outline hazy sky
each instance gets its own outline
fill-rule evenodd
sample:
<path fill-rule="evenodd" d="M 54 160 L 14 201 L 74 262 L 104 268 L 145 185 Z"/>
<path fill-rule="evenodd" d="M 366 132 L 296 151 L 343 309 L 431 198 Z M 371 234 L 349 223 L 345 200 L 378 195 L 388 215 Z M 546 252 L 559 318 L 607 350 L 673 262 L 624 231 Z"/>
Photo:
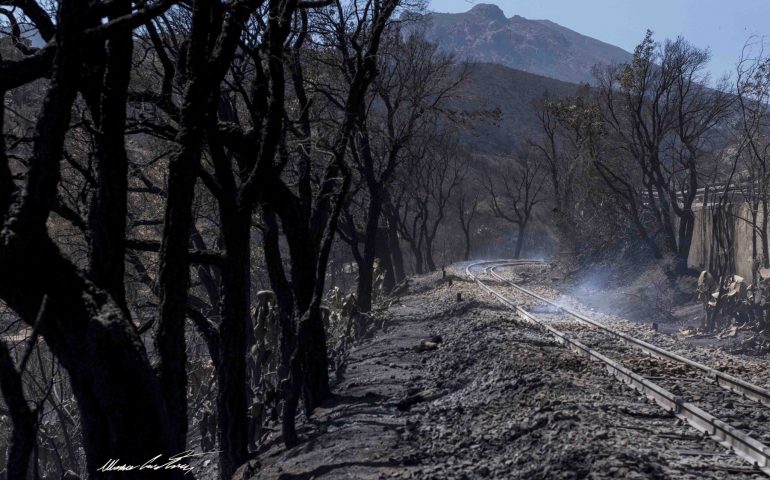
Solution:
<path fill-rule="evenodd" d="M 744 43 L 751 35 L 770 36 L 770 0 L 502 0 L 475 1 L 471 0 L 429 0 L 431 10 L 442 12 L 460 12 L 468 10 L 476 3 L 494 3 L 501 7 L 508 18 L 516 14 L 531 19 L 547 19 L 578 32 L 631 51 L 642 38 L 647 28 L 654 31 L 656 40 L 681 35 L 700 48 L 709 47 L 712 54 L 711 71 L 714 76 L 733 72 Z"/>

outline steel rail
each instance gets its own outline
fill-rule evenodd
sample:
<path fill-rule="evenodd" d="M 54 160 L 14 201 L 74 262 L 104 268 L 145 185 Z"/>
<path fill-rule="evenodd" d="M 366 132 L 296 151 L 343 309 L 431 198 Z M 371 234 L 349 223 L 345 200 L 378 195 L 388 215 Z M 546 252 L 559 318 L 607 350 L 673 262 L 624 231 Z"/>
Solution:
<path fill-rule="evenodd" d="M 666 350 L 644 341 L 615 330 L 599 322 L 545 298 L 525 288 L 518 285 L 496 273 L 494 269 L 508 265 L 518 265 L 518 263 L 500 263 L 489 270 L 490 275 L 516 289 L 541 301 L 557 308 L 561 311 L 572 316 L 582 322 L 600 329 L 620 339 L 626 343 L 632 345 L 657 358 L 684 364 L 696 370 L 703 372 L 710 379 L 723 388 L 770 407 L 770 391 L 764 388 L 677 354 Z"/>
<path fill-rule="evenodd" d="M 558 330 L 487 285 L 471 272 L 471 268 L 481 265 L 500 263 L 491 261 L 469 264 L 466 268 L 466 273 L 471 280 L 511 309 L 527 322 L 545 330 L 552 334 L 559 342 L 577 353 L 604 364 L 611 375 L 645 396 L 718 443 L 733 450 L 735 454 L 752 464 L 758 470 L 770 477 L 770 448 L 741 430 L 735 428 L 696 406 L 649 380 Z"/>

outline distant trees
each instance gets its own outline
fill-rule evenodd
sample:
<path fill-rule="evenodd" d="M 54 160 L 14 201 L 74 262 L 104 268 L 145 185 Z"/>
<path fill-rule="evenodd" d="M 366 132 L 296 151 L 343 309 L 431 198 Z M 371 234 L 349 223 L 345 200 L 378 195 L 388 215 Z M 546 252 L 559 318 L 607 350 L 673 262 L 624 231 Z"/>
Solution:
<path fill-rule="evenodd" d="M 287 282 L 280 260 L 280 251 L 272 236 L 266 236 L 265 248 L 271 280 L 278 296 L 282 312 L 293 311 L 293 316 L 288 320 L 284 317 L 284 336 L 282 348 L 291 348 L 284 403 L 283 422 L 284 442 L 290 447 L 298 442 L 294 430 L 294 414 L 300 393 L 304 399 L 305 411 L 308 415 L 330 395 L 325 334 L 321 310 L 328 260 L 344 201 L 350 185 L 352 172 L 347 162 L 348 150 L 357 121 L 361 118 L 368 90 L 378 75 L 377 64 L 381 42 L 399 1 L 393 0 L 382 2 L 367 0 L 359 3 L 335 2 L 334 9 L 319 14 L 319 27 L 327 52 L 345 72 L 346 81 L 338 92 L 342 100 L 332 104 L 336 109 L 333 119 L 334 133 L 327 131 L 318 152 L 327 158 L 317 183 L 313 185 L 313 166 L 307 153 L 312 142 L 305 114 L 310 106 L 304 98 L 301 64 L 293 64 L 294 91 L 297 95 L 301 143 L 296 150 L 296 164 L 291 162 L 288 145 L 278 151 L 281 164 L 289 167 L 296 165 L 299 182 L 293 195 L 289 187 L 290 183 L 276 175 L 266 189 L 269 195 L 264 207 L 269 229 L 274 230 L 270 217 L 274 211 L 281 220 L 291 256 L 291 282 Z M 330 92 L 317 85 L 319 95 L 330 98 Z M 307 31 L 301 31 L 296 41 L 300 42 Z M 289 333 L 293 326 L 297 325 L 296 333 Z M 296 177 L 288 175 L 293 182 Z"/>
<path fill-rule="evenodd" d="M 598 67 L 595 72 L 598 86 L 582 88 L 575 97 L 557 99 L 545 98 L 535 106 L 541 132 L 529 142 L 537 151 L 536 159 L 547 171 L 556 225 L 564 238 L 580 242 L 597 243 L 579 235 L 578 226 L 595 224 L 595 234 L 601 238 L 602 226 L 620 221 L 630 228 L 656 258 L 671 257 L 674 261 L 673 274 L 685 274 L 694 232 L 694 207 L 700 187 L 726 178 L 719 152 L 730 142 L 728 121 L 733 113 L 733 100 L 724 81 L 713 84 L 705 69 L 709 56 L 708 51 L 697 49 L 681 38 L 657 44 L 649 32 L 636 48 L 630 63 Z"/>
<path fill-rule="evenodd" d="M 534 150 L 534 161 L 542 166 L 549 183 L 548 195 L 552 205 L 552 219 L 564 243 L 578 248 L 583 241 L 579 224 L 588 206 L 587 193 L 591 188 L 592 162 L 599 156 L 604 134 L 604 125 L 598 108 L 593 101 L 590 90 L 585 86 L 576 96 L 560 99 L 552 99 L 546 96 L 534 106 L 541 133 L 533 137 L 527 142 Z"/>
<path fill-rule="evenodd" d="M 504 168 L 504 173 L 493 174 L 491 169 L 486 170 L 484 178 L 484 186 L 489 196 L 489 207 L 495 216 L 516 226 L 517 230 L 515 248 L 513 254 L 515 258 L 520 258 L 528 227 L 533 218 L 533 213 L 536 206 L 544 201 L 544 188 L 546 181 L 543 168 L 530 156 L 526 154 L 515 157 L 511 163 Z"/>
<path fill-rule="evenodd" d="M 735 189 L 743 194 L 750 211 L 748 222 L 752 230 L 752 259 L 754 263 L 766 268 L 770 265 L 770 254 L 768 248 L 768 228 L 770 216 L 768 209 L 770 198 L 770 106 L 770 57 L 764 50 L 763 41 L 755 41 L 748 42 L 737 65 L 736 84 L 736 94 L 738 109 L 736 127 L 741 153 L 741 169 L 737 176 L 738 184 Z"/>
<path fill-rule="evenodd" d="M 666 41 L 662 46 L 656 45 L 649 31 L 645 38 L 637 47 L 630 64 L 611 66 L 597 73 L 598 86 L 597 99 L 606 130 L 610 133 L 607 141 L 608 155 L 595 159 L 594 164 L 609 189 L 613 191 L 639 235 L 650 247 L 657 257 L 669 252 L 675 259 L 675 272 L 682 273 L 687 270 L 687 261 L 692 240 L 694 219 L 693 206 L 701 180 L 709 164 L 706 160 L 720 125 L 730 112 L 731 100 L 723 84 L 709 86 L 705 66 L 709 57 L 707 51 L 697 49 L 681 38 Z"/>
<path fill-rule="evenodd" d="M 465 244 L 463 260 L 469 260 L 472 247 L 472 241 L 473 225 L 478 213 L 479 203 L 480 198 L 478 192 L 474 192 L 469 188 L 463 190 L 461 185 L 461 192 L 456 196 L 455 205 L 457 218 L 464 236 Z"/>
<path fill-rule="evenodd" d="M 665 266 L 670 279 L 691 272 L 688 265 L 695 232 L 696 212 L 699 216 L 702 262 L 701 291 L 707 311 L 703 327 L 711 332 L 732 317 L 765 325 L 762 289 L 769 273 L 768 244 L 768 173 L 770 65 L 762 40 L 749 40 L 737 65 L 734 88 L 728 88 L 726 79 L 711 80 L 705 69 L 710 55 L 680 38 L 657 44 L 649 31 L 628 63 L 603 67 L 596 70 L 597 87 L 581 89 L 576 96 L 556 99 L 547 97 L 535 107 L 541 130 L 529 143 L 537 150 L 536 160 L 548 171 L 550 195 L 561 234 L 573 245 L 588 246 L 595 254 L 614 244 L 613 254 L 624 249 L 637 252 L 639 243 Z M 742 223 L 747 224 L 751 242 L 751 295 L 745 295 L 747 284 L 735 274 L 748 275 L 747 258 L 740 249 Z M 598 239 L 591 241 L 579 232 L 587 231 Z"/>
<path fill-rule="evenodd" d="M 394 205 L 400 233 L 410 247 L 415 263 L 415 272 L 420 273 L 437 270 L 437 266 L 434 253 L 435 240 L 440 226 L 448 213 L 450 201 L 455 195 L 462 181 L 466 178 L 470 157 L 446 134 L 441 134 L 431 138 L 424 138 L 422 144 L 411 146 L 409 154 L 410 161 L 402 173 L 401 181 L 397 184 L 401 190 Z"/>
<path fill-rule="evenodd" d="M 351 159 L 356 178 L 354 182 L 358 187 L 346 206 L 340 230 L 341 236 L 350 246 L 358 267 L 357 303 L 360 311 L 369 311 L 371 307 L 374 264 L 377 257 L 378 241 L 385 233 L 382 227 L 384 211 L 389 198 L 389 193 L 400 170 L 406 168 L 405 163 L 415 164 L 420 162 L 413 159 L 407 160 L 407 150 L 425 141 L 447 119 L 442 119 L 442 112 L 465 76 L 464 70 L 458 71 L 451 56 L 439 52 L 438 48 L 415 34 L 405 35 L 401 30 L 394 30 L 386 37 L 378 68 L 379 74 L 365 103 L 357 114 L 354 134 L 351 146 Z M 379 245 L 384 248 L 392 243 L 380 240 Z M 431 257 L 429 263 L 431 270 L 436 268 Z"/>

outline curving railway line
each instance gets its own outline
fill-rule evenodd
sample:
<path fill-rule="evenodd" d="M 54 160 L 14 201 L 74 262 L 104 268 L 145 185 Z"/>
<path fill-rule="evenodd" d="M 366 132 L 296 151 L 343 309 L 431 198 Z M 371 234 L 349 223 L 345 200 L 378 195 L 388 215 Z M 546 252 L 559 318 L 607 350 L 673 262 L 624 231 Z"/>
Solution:
<path fill-rule="evenodd" d="M 601 364 L 613 377 L 629 386 L 713 440 L 728 448 L 766 475 L 770 476 L 770 418 L 770 392 L 766 389 L 630 335 L 616 330 L 596 320 L 558 304 L 502 275 L 501 269 L 541 264 L 537 261 L 496 260 L 471 263 L 466 268 L 465 274 L 482 289 L 512 310 L 523 321 L 546 331 L 564 346 Z M 533 303 L 538 304 L 537 308 L 529 307 Z"/>

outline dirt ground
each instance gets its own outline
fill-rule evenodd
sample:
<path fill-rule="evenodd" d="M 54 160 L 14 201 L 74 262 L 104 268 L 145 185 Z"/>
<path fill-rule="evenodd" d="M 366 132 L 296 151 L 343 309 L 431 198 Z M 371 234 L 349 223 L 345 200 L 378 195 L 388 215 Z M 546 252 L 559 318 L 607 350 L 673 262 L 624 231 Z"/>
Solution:
<path fill-rule="evenodd" d="M 538 331 L 517 323 L 512 315 L 461 275 L 462 269 L 454 268 L 456 275 L 443 280 L 438 273 L 414 279 L 405 295 L 395 300 L 385 314 L 385 328 L 350 350 L 344 371 L 334 387 L 335 398 L 298 426 L 303 442 L 289 452 L 283 448 L 277 431 L 259 457 L 241 469 L 240 478 L 260 479 L 499 478 L 554 479 L 593 478 L 675 478 L 679 479 L 760 478 L 750 466 L 605 374 L 600 367 L 567 351 Z"/>

